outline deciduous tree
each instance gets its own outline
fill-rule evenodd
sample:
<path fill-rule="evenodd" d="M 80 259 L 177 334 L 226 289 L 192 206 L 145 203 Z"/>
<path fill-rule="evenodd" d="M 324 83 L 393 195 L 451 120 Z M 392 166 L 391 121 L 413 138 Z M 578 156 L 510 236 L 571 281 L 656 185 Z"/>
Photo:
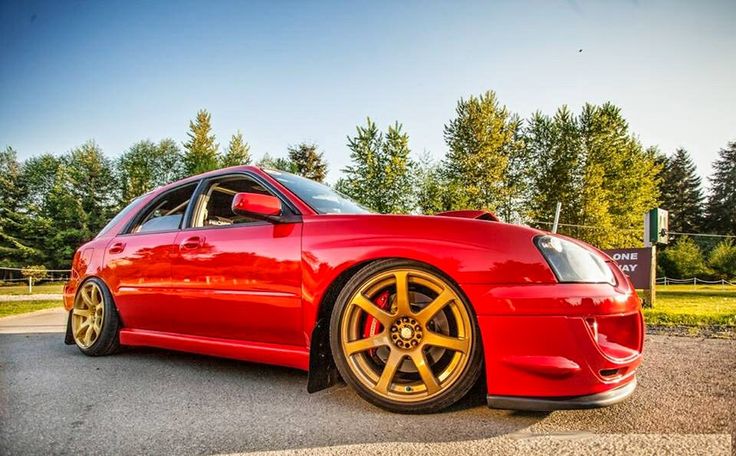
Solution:
<path fill-rule="evenodd" d="M 444 135 L 449 149 L 445 164 L 448 177 L 452 183 L 463 188 L 463 193 L 458 195 L 454 204 L 456 208 L 488 209 L 492 211 L 501 212 L 504 217 L 511 214 L 515 209 L 511 201 L 514 192 L 519 192 L 518 183 L 509 181 L 511 174 L 516 170 L 512 168 L 512 158 L 521 151 L 520 131 L 521 119 L 499 103 L 494 91 L 489 91 L 478 97 L 473 96 L 459 101 L 456 108 L 456 117 L 445 126 Z"/>
<path fill-rule="evenodd" d="M 184 173 L 183 157 L 176 143 L 170 139 L 165 139 L 156 144 L 149 140 L 140 141 L 129 148 L 116 162 L 116 167 L 121 187 L 122 202 L 126 204 L 134 198 L 154 189 L 183 177 Z"/>

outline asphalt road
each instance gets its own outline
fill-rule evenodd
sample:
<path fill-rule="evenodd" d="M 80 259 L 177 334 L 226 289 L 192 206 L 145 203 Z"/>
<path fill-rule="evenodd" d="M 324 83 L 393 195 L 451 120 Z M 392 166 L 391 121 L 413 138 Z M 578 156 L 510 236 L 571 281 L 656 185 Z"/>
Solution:
<path fill-rule="evenodd" d="M 293 454 L 478 454 L 623 453 L 731 454 L 736 419 L 736 341 L 657 336 L 647 336 L 645 361 L 639 376 L 639 389 L 628 401 L 605 409 L 546 413 L 520 413 L 487 409 L 483 402 L 483 391 L 479 389 L 461 404 L 442 414 L 419 416 L 389 414 L 366 403 L 344 385 L 311 395 L 306 392 L 306 373 L 294 370 L 157 350 L 137 349 L 101 359 L 83 356 L 75 347 L 62 345 L 63 334 L 0 334 L 0 454 L 205 454 L 265 451 Z"/>

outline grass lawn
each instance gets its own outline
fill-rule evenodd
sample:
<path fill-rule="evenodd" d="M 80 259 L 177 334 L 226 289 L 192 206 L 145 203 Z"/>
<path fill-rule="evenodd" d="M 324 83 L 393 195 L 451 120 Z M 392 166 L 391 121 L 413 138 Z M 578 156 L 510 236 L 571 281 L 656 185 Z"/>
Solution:
<path fill-rule="evenodd" d="M 648 325 L 659 326 L 721 326 L 736 327 L 736 287 L 732 286 L 723 287 L 719 285 L 709 286 L 675 285 L 657 286 L 656 299 L 653 309 L 644 309 L 645 319 Z"/>
<path fill-rule="evenodd" d="M 31 312 L 39 310 L 58 307 L 60 309 L 63 305 L 62 300 L 42 300 L 38 301 L 14 301 L 0 302 L 0 317 Z"/>
<path fill-rule="evenodd" d="M 54 282 L 52 283 L 45 283 L 33 286 L 33 294 L 62 294 L 63 282 Z M 7 285 L 0 286 L 0 295 L 28 295 L 28 283 L 23 284 Z"/>

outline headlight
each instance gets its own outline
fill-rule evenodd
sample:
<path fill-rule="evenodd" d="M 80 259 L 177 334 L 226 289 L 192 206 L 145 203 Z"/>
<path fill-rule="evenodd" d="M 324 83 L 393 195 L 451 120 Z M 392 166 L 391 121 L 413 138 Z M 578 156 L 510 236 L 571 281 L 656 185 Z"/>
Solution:
<path fill-rule="evenodd" d="M 545 235 L 535 238 L 535 243 L 555 274 L 559 282 L 574 283 L 607 283 L 612 285 L 616 283 L 613 273 L 605 261 L 595 253 L 577 244 L 555 236 Z"/>

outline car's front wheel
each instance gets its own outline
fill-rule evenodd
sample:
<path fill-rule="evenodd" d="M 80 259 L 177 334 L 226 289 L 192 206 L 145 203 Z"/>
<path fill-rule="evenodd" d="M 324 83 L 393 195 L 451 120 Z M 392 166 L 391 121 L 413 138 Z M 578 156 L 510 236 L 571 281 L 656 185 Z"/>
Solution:
<path fill-rule="evenodd" d="M 90 278 L 81 285 L 77 291 L 73 307 L 71 311 L 71 329 L 74 342 L 83 353 L 90 356 L 100 356 L 113 353 L 119 349 L 119 320 L 112 296 L 106 285 L 99 278 Z"/>
<path fill-rule="evenodd" d="M 438 271 L 419 263 L 398 259 L 375 262 L 362 269 L 350 279 L 339 295 L 331 318 L 331 349 L 340 374 L 361 396 L 374 404 L 391 411 L 403 413 L 425 413 L 438 411 L 454 403 L 467 394 L 479 377 L 481 370 L 481 349 L 475 317 L 469 304 L 454 284 Z"/>

